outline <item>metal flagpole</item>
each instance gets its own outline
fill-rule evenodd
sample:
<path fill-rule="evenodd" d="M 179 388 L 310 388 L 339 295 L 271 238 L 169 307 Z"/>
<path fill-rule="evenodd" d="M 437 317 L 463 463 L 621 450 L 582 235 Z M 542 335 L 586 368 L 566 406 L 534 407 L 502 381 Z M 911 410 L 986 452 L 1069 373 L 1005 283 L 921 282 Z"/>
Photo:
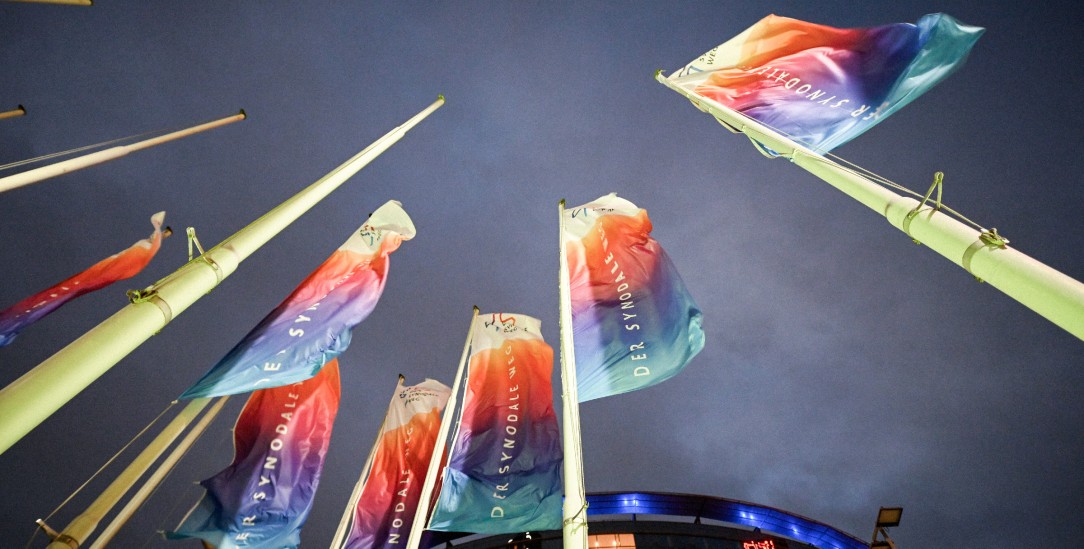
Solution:
<path fill-rule="evenodd" d="M 428 513 L 440 468 L 444 455 L 452 420 L 456 416 L 455 409 L 466 362 L 468 358 L 475 324 L 479 313 L 479 308 L 474 306 L 466 340 L 448 400 L 445 406 L 435 445 L 423 484 L 422 490 L 407 542 L 406 549 L 418 549 L 423 532 L 426 528 L 428 520 Z"/>
<path fill-rule="evenodd" d="M 199 438 L 225 405 L 229 395 L 218 397 L 216 402 L 135 493 L 95 540 L 89 549 L 99 549 L 105 547 L 158 486 L 188 450 Z M 93 531 L 103 514 L 117 502 L 114 501 L 94 517 L 94 523 L 86 523 L 83 530 L 75 531 L 76 524 L 75 520 L 60 534 L 69 536 L 65 541 L 56 540 L 48 546 L 48 549 L 71 549 L 72 540 L 78 545 L 85 541 Z"/>
<path fill-rule="evenodd" d="M 86 6 L 90 6 L 93 4 L 92 0 L 5 0 L 11 2 L 38 3 L 71 5 Z"/>
<path fill-rule="evenodd" d="M 979 231 L 941 212 L 940 207 L 899 195 L 859 174 L 801 145 L 756 121 L 716 102 L 680 88 L 660 73 L 656 73 L 656 80 L 683 95 L 700 108 L 728 126 L 760 143 L 882 215 L 895 227 L 963 268 L 981 281 L 987 282 L 1034 311 L 1079 338 L 1084 340 L 1084 284 L 1026 255 L 1007 246 L 1007 242 L 993 230 Z"/>
<path fill-rule="evenodd" d="M 0 119 L 12 118 L 15 117 L 24 116 L 26 113 L 26 109 L 22 105 L 18 105 L 16 109 L 4 112 L 0 112 Z"/>
<path fill-rule="evenodd" d="M 586 501 L 582 462 L 582 452 L 578 394 L 572 324 L 569 272 L 564 239 L 565 235 L 564 222 L 565 200 L 559 201 L 559 281 L 560 333 L 561 340 L 560 351 L 562 386 L 562 433 L 564 454 L 563 465 L 564 498 L 563 511 L 563 547 L 568 548 L 587 549 Z"/>
<path fill-rule="evenodd" d="M 91 533 L 101 519 L 123 496 L 131 487 L 153 464 L 202 411 L 210 401 L 207 397 L 191 400 L 178 414 L 132 461 L 83 513 L 77 517 L 60 533 L 54 539 L 54 543 L 60 542 L 62 547 L 70 547 L 67 543 L 71 541 L 75 547 Z"/>
<path fill-rule="evenodd" d="M 82 156 L 33 169 L 6 177 L 0 178 L 0 193 L 67 173 L 106 162 L 146 148 L 245 119 L 247 114 L 242 110 L 238 114 L 163 135 L 135 143 L 113 147 Z"/>
<path fill-rule="evenodd" d="M 5 451 L 141 344 L 234 272 L 242 261 L 396 142 L 410 129 L 445 102 L 442 96 L 436 101 L 402 125 L 392 130 L 337 168 L 202 255 L 192 260 L 154 286 L 133 296 L 131 303 L 0 391 L 0 453 Z"/>
<path fill-rule="evenodd" d="M 330 549 L 336 549 L 341 546 L 350 528 L 351 520 L 354 516 L 356 506 L 368 477 L 388 419 L 388 413 L 396 399 L 399 385 L 406 379 L 403 375 L 399 374 L 397 384 L 386 412 L 359 478 L 353 490 L 348 503 L 330 545 Z"/>

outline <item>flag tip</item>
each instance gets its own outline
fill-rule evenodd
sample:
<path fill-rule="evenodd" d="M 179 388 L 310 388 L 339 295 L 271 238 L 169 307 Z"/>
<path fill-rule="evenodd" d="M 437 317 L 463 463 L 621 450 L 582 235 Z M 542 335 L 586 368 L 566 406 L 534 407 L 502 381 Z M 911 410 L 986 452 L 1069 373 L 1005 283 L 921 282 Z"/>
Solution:
<path fill-rule="evenodd" d="M 656 69 L 656 70 L 654 73 L 654 77 L 657 78 L 662 74 L 663 70 L 664 69 Z"/>
<path fill-rule="evenodd" d="M 243 108 L 239 110 L 239 114 L 241 115 L 242 119 L 247 119 L 247 114 L 246 112 Z"/>
<path fill-rule="evenodd" d="M 444 94 L 438 94 L 438 100 L 442 102 L 445 102 L 445 97 L 442 95 Z"/>
<path fill-rule="evenodd" d="M 406 379 L 404 375 L 400 373 L 398 376 L 399 382 L 403 382 Z"/>
<path fill-rule="evenodd" d="M 564 207 L 566 203 L 564 198 L 563 198 L 559 200 L 559 206 Z"/>
<path fill-rule="evenodd" d="M 27 113 L 27 109 L 21 104 L 17 105 L 17 110 L 20 110 L 24 115 Z"/>
<path fill-rule="evenodd" d="M 480 308 L 476 305 L 473 305 L 473 311 L 476 315 L 477 314 L 480 312 Z"/>

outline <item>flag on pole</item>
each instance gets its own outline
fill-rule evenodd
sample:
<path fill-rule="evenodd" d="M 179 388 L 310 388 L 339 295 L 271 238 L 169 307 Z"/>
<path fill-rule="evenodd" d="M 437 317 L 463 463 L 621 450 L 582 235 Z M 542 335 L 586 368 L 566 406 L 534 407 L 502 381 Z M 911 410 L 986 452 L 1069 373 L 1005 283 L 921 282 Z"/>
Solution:
<path fill-rule="evenodd" d="M 944 13 L 924 15 L 917 24 L 903 23 L 856 29 L 842 29 L 770 15 L 737 36 L 711 50 L 668 77 L 672 83 L 692 93 L 739 111 L 817 151 L 829 151 L 856 137 L 921 95 L 960 67 L 984 29 L 962 24 Z"/>
<path fill-rule="evenodd" d="M 311 377 L 328 361 L 336 357 L 350 345 L 352 328 L 364 320 L 373 310 L 382 293 L 388 271 L 390 253 L 396 250 L 402 241 L 411 239 L 416 233 L 409 217 L 397 201 L 389 201 L 380 208 L 341 246 L 209 371 L 179 397 L 184 399 L 235 394 L 297 382 Z"/>
<path fill-rule="evenodd" d="M 583 206 L 564 211 L 564 244 L 568 263 L 573 336 L 579 402 L 627 392 L 651 386 L 676 375 L 703 347 L 702 315 L 663 248 L 650 235 L 652 225 L 646 211 L 612 193 Z"/>
<path fill-rule="evenodd" d="M 405 545 L 413 523 L 427 469 L 435 447 L 440 424 L 440 414 L 448 400 L 451 389 L 437 381 L 429 379 L 419 385 L 404 387 L 400 381 L 387 413 L 384 426 L 373 457 L 372 465 L 355 508 L 351 530 L 344 545 L 343 549 L 365 549 L 388 548 Z"/>
<path fill-rule="evenodd" d="M 168 539 L 198 538 L 218 549 L 230 549 L 240 547 L 297 547 L 300 542 L 300 530 L 308 516 L 319 481 L 340 399 L 339 363 L 333 359 L 312 378 L 296 383 L 253 392 L 238 418 L 234 432 L 235 456 L 232 465 L 201 483 L 207 491 L 175 531 L 166 533 Z"/>
<path fill-rule="evenodd" d="M 138 241 L 129 248 L 100 261 L 82 272 L 60 282 L 49 288 L 31 296 L 0 312 L 0 347 L 10 344 L 24 328 L 47 315 L 74 298 L 136 275 L 149 263 L 159 249 L 163 236 L 162 225 L 166 212 L 158 212 L 150 218 L 155 231 L 147 238 Z"/>
<path fill-rule="evenodd" d="M 489 318 L 479 317 L 474 324 L 465 396 L 457 435 L 454 440 L 439 497 L 429 526 L 431 530 L 498 534 L 561 528 L 562 485 L 560 473 L 562 455 L 556 415 L 553 408 L 552 385 L 553 351 L 541 338 L 540 320 L 521 314 L 492 314 Z"/>

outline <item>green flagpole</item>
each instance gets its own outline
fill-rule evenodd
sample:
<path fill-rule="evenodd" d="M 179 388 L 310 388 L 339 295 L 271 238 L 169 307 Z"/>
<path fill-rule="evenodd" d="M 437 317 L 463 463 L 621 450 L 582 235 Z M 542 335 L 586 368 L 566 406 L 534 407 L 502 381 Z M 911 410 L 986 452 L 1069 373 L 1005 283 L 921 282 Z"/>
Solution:
<path fill-rule="evenodd" d="M 202 255 L 192 260 L 151 288 L 133 296 L 131 303 L 0 391 L 0 453 L 4 452 L 127 355 L 235 271 L 241 262 L 396 142 L 410 129 L 443 104 L 443 96 L 402 125 L 392 130 L 337 168 Z"/>
<path fill-rule="evenodd" d="M 797 143 L 751 118 L 711 100 L 681 88 L 660 73 L 656 73 L 656 80 L 687 98 L 695 105 L 729 127 L 760 143 L 882 215 L 894 226 L 964 269 L 980 280 L 988 283 L 1080 339 L 1084 339 L 1084 284 L 1012 248 L 993 230 L 979 231 L 941 212 L 939 207 L 900 195 L 837 163 Z"/>

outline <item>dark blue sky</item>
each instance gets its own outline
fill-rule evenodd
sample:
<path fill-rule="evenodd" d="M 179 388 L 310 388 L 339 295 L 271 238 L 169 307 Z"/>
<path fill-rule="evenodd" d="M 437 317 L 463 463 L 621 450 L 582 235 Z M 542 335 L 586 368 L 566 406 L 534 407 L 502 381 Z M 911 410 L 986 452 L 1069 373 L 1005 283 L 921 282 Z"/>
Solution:
<path fill-rule="evenodd" d="M 150 234 L 149 215 L 163 209 L 175 230 L 194 225 L 205 247 L 218 243 L 444 94 L 449 102 L 360 174 L 240 266 L 237 272 L 0 458 L 0 541 L 21 547 L 44 516 L 228 350 L 383 202 L 397 198 L 414 220 L 419 235 L 394 254 L 384 297 L 342 358 L 343 402 L 313 514 L 301 536 L 307 545 L 326 546 L 364 461 L 399 372 L 413 383 L 430 376 L 450 384 L 473 306 L 539 317 L 548 343 L 557 347 L 557 200 L 578 206 L 613 190 L 649 211 L 656 231 L 704 313 L 707 347 L 679 376 L 656 387 L 582 406 L 587 490 L 656 490 L 707 494 L 762 503 L 810 517 L 868 539 L 879 505 L 903 505 L 903 523 L 891 534 L 901 547 L 1038 547 L 1075 543 L 1084 533 L 1076 510 L 1083 502 L 1084 344 L 890 226 L 884 219 L 784 160 L 770 160 L 652 79 L 655 69 L 674 70 L 771 13 L 842 27 L 904 22 L 938 10 L 987 29 L 965 66 L 941 85 L 835 153 L 914 190 L 926 191 L 934 171 L 945 171 L 945 203 L 1011 239 L 1013 247 L 1075 278 L 1084 279 L 1084 188 L 1080 187 L 1084 76 L 1078 9 L 1072 3 L 898 2 L 365 2 L 147 2 L 101 0 L 92 8 L 0 3 L 0 112 L 24 104 L 29 115 L 0 122 L 0 164 L 156 129 L 180 127 L 246 110 L 249 120 L 0 196 L 0 308 L 15 302 Z M 125 289 L 145 287 L 186 261 L 184 236 L 174 236 L 141 275 L 72 303 L 30 328 L 0 354 L 0 383 L 6 385 L 126 304 Z M 201 494 L 193 484 L 231 461 L 230 427 L 244 398 L 237 398 L 118 540 L 118 546 L 168 546 L 153 531 L 171 528 Z M 90 499 L 82 496 L 49 523 L 64 526 Z"/>

